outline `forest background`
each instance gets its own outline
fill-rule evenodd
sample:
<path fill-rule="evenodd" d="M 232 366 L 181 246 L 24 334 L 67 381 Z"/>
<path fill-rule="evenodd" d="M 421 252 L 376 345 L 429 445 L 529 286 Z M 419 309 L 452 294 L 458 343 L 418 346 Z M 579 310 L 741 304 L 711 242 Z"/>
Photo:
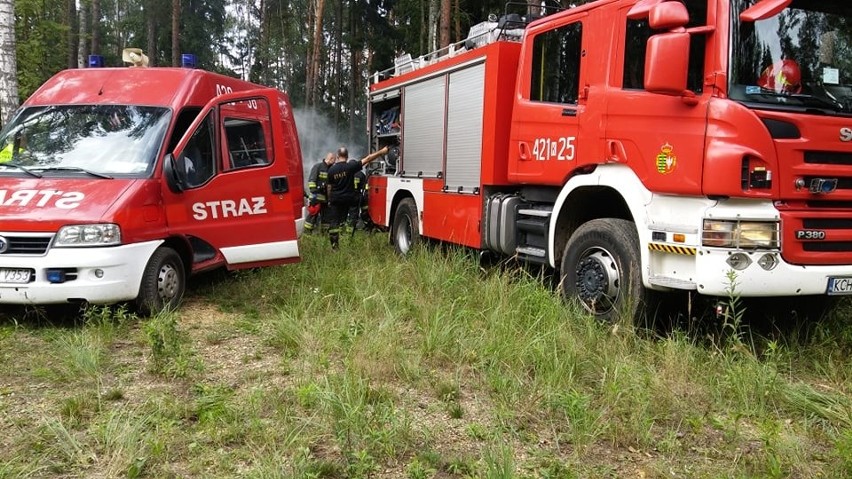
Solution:
<path fill-rule="evenodd" d="M 5 124 L 20 103 L 53 74 L 65 68 L 86 68 L 89 54 L 103 55 L 105 66 L 122 66 L 121 51 L 128 47 L 141 48 L 149 58 L 150 66 L 180 66 L 182 53 L 196 55 L 197 67 L 241 78 L 287 91 L 296 109 L 312 112 L 312 121 L 322 118 L 324 134 L 351 144 L 362 141 L 368 81 L 372 73 L 392 67 L 394 56 L 404 51 L 416 57 L 465 39 L 471 26 L 487 19 L 489 14 L 501 14 L 507 6 L 503 0 L 0 0 L 0 124 Z"/>

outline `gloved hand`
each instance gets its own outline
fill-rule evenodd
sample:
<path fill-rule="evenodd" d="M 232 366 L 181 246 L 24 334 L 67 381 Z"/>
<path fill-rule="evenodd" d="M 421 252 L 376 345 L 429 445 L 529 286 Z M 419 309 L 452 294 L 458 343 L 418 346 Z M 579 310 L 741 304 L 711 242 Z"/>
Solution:
<path fill-rule="evenodd" d="M 309 206 L 313 206 L 318 204 L 319 202 L 315 194 L 312 194 L 309 199 Z"/>

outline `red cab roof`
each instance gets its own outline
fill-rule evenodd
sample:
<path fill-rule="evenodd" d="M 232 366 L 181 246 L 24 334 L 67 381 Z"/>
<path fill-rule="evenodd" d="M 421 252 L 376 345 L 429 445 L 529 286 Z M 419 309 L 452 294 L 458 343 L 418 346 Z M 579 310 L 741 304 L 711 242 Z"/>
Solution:
<path fill-rule="evenodd" d="M 249 90 L 262 86 L 230 77 L 197 69 L 177 68 L 90 68 L 88 69 L 72 69 L 61 71 L 48 80 L 25 102 L 25 106 L 76 104 L 125 104 L 170 107 L 178 108 L 187 105 L 202 106 L 215 96 L 233 91 Z"/>

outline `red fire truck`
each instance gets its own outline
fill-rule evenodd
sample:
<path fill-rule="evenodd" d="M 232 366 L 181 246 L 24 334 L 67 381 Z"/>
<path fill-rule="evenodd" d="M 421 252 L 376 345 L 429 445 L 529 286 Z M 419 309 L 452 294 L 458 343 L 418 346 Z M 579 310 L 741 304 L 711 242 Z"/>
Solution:
<path fill-rule="evenodd" d="M 370 179 L 369 209 L 375 223 L 389 227 L 391 243 L 403 254 L 423 236 L 548 265 L 560 272 L 562 294 L 602 318 L 642 313 L 641 303 L 657 292 L 689 291 L 708 296 L 725 296 L 733 285 L 741 297 L 807 297 L 821 302 L 829 295 L 852 294 L 852 55 L 852 4 L 844 0 L 813 2 L 782 0 L 601 0 L 522 23 L 532 15 L 506 15 L 497 22 L 478 26 L 479 34 L 434 56 L 398 59 L 395 70 L 375 76 L 369 91 L 369 134 L 372 147 L 397 146 Z"/>
<path fill-rule="evenodd" d="M 89 68 L 60 72 L 37 89 L 0 133 L 0 304 L 114 303 L 133 300 L 144 315 L 176 307 L 183 296 L 187 276 L 218 267 L 238 269 L 298 261 L 303 212 L 302 157 L 288 95 L 280 91 L 217 74 L 190 68 Z"/>

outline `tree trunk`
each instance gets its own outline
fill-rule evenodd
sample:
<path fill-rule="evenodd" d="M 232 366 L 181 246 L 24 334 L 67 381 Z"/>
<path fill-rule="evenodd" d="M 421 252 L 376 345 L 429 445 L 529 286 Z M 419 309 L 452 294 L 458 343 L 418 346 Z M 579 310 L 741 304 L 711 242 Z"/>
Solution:
<path fill-rule="evenodd" d="M 418 56 L 426 53 L 428 39 L 428 26 L 426 6 L 426 2 L 420 2 L 420 21 L 419 44 Z"/>
<path fill-rule="evenodd" d="M 359 67 L 361 63 L 361 38 L 358 27 L 358 20 L 361 16 L 361 12 L 357 5 L 353 0 L 350 12 L 349 23 L 350 39 L 350 67 L 349 94 L 348 142 L 351 144 L 355 142 L 356 103 L 358 99 L 358 93 L 360 90 L 360 72 Z M 369 144 L 367 153 L 369 153 Z"/>
<path fill-rule="evenodd" d="M 450 42 L 451 16 L 451 0 L 441 0 L 440 30 L 440 44 L 439 48 L 443 49 L 449 46 Z"/>
<path fill-rule="evenodd" d="M 145 5 L 146 23 L 146 33 L 147 37 L 146 48 L 146 52 L 149 59 L 149 66 L 153 67 L 157 65 L 157 37 L 156 39 L 157 24 L 155 19 L 154 0 L 148 0 Z"/>
<path fill-rule="evenodd" d="M 88 56 L 90 52 L 89 32 L 88 31 L 90 23 L 89 19 L 90 9 L 90 3 L 83 1 L 80 2 L 79 23 L 79 33 L 78 56 L 78 68 L 84 68 L 88 66 Z"/>
<path fill-rule="evenodd" d="M 306 105 L 311 106 L 316 104 L 321 59 L 324 3 L 324 0 L 316 0 L 315 18 L 314 25 L 313 40 L 310 58 L 309 59 L 307 76 L 306 81 Z"/>
<path fill-rule="evenodd" d="M 79 39 L 77 25 L 77 15 L 76 0 L 66 0 L 66 23 L 68 27 L 66 59 L 66 68 L 72 69 L 77 67 L 77 53 Z"/>
<path fill-rule="evenodd" d="M 428 36 L 427 47 L 427 51 L 430 52 L 437 50 L 437 37 L 436 33 L 439 14 L 439 0 L 429 0 L 429 10 L 427 28 Z"/>
<path fill-rule="evenodd" d="M 261 0 L 260 37 L 260 44 L 257 52 L 257 56 L 259 60 L 260 71 L 259 76 L 260 83 L 267 85 L 270 83 L 270 59 L 272 56 L 270 50 L 270 38 L 271 20 L 269 0 Z"/>
<path fill-rule="evenodd" d="M 172 29 L 171 38 L 172 60 L 172 66 L 177 67 L 181 65 L 181 59 L 179 39 L 180 33 L 180 24 L 181 4 L 180 0 L 172 0 Z"/>
<path fill-rule="evenodd" d="M 5 125 L 9 120 L 19 105 L 18 90 L 16 56 L 15 19 L 14 10 L 14 0 L 0 0 L 0 126 Z"/>
<path fill-rule="evenodd" d="M 454 0 L 453 4 L 454 20 L 454 31 L 455 35 L 451 41 L 454 42 L 458 42 L 467 36 L 461 32 L 461 21 L 460 0 Z"/>
<path fill-rule="evenodd" d="M 334 70 L 329 76 L 334 79 L 335 85 L 335 107 L 334 117 L 335 133 L 337 133 L 340 127 L 341 117 L 341 113 L 343 109 L 342 98 L 342 79 L 343 75 L 342 68 L 342 54 L 343 48 L 342 41 L 342 34 L 343 30 L 342 25 L 344 20 L 343 1 L 337 1 L 335 29 L 335 55 Z M 355 7 L 354 2 L 350 2 L 349 14 L 351 19 Z M 350 46 L 352 33 L 350 28 Z"/>
<path fill-rule="evenodd" d="M 99 32 L 100 14 L 100 0 L 92 0 L 91 5 L 91 14 L 89 27 L 91 35 L 91 46 L 90 53 L 96 55 L 100 55 L 100 36 Z"/>

